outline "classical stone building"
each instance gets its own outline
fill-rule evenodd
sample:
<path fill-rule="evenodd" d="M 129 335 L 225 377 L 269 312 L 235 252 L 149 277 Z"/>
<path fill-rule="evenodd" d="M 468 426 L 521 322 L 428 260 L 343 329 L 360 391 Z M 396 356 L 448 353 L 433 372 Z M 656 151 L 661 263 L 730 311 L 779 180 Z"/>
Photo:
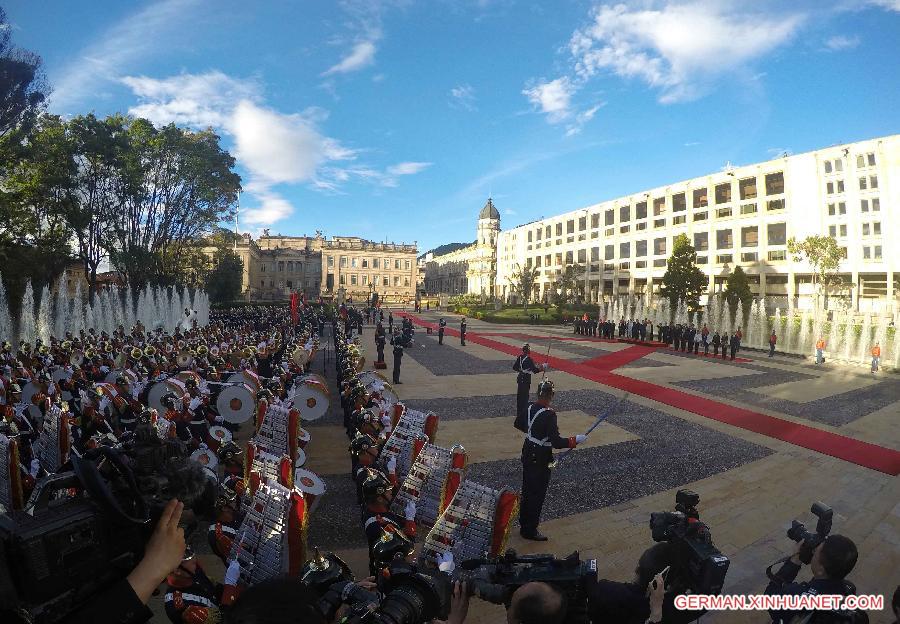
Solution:
<path fill-rule="evenodd" d="M 242 296 L 251 300 L 282 300 L 288 298 L 291 292 L 305 293 L 310 298 L 336 299 L 341 295 L 356 302 L 365 302 L 374 291 L 387 303 L 401 303 L 414 301 L 417 274 L 415 245 L 373 242 L 357 237 L 336 236 L 329 239 L 322 237 L 267 235 L 254 239 L 248 234 L 244 234 L 234 248 L 244 263 L 242 282 Z"/>
<path fill-rule="evenodd" d="M 424 290 L 428 295 L 445 294 L 472 294 L 490 296 L 495 291 L 497 267 L 496 262 L 496 253 L 497 239 L 500 232 L 500 215 L 490 197 L 479 213 L 476 230 L 476 241 L 472 244 L 442 255 L 427 254 L 424 259 L 425 265 Z"/>

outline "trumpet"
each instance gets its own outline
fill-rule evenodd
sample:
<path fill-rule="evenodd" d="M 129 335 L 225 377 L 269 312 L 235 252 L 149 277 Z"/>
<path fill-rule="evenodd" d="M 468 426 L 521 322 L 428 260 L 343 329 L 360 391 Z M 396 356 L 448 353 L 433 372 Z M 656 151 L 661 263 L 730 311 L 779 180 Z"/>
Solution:
<path fill-rule="evenodd" d="M 131 349 L 130 355 L 132 359 L 138 360 L 143 357 L 144 353 L 143 352 L 140 348 L 136 347 L 135 347 Z"/>
<path fill-rule="evenodd" d="M 71 340 L 66 340 L 60 345 L 62 350 L 66 352 L 71 352 L 72 348 L 72 344 Z"/>
<path fill-rule="evenodd" d="M 209 352 L 209 348 L 204 344 L 202 344 L 198 346 L 196 350 L 196 354 L 201 357 L 205 357 Z"/>
<path fill-rule="evenodd" d="M 144 355 L 151 357 L 155 356 L 157 351 L 156 348 L 152 345 L 148 345 L 144 350 Z"/>

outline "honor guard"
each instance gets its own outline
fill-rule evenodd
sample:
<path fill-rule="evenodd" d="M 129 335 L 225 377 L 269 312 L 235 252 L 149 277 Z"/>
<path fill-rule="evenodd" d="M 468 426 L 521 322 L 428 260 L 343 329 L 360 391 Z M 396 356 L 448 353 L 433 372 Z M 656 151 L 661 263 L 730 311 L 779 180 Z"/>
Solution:
<path fill-rule="evenodd" d="M 553 449 L 574 448 L 586 438 L 581 434 L 563 439 L 559 434 L 556 413 L 550 406 L 554 393 L 553 383 L 548 379 L 538 385 L 538 400 L 528 405 L 525 422 L 525 438 L 522 449 L 523 479 L 522 494 L 519 521 L 521 535 L 524 539 L 536 541 L 546 541 L 547 537 L 541 534 L 538 529 L 540 516 L 551 474 L 550 466 L 553 459 Z"/>
<path fill-rule="evenodd" d="M 522 352 L 516 359 L 513 365 L 513 370 L 517 372 L 517 400 L 516 419 L 519 421 L 524 421 L 529 398 L 531 381 L 532 375 L 546 370 L 546 363 L 540 367 L 536 365 L 530 355 L 530 346 L 527 342 L 522 348 Z"/>
<path fill-rule="evenodd" d="M 376 326 L 375 335 L 375 340 L 377 352 L 377 362 L 382 363 L 384 362 L 384 349 L 386 342 L 386 334 L 382 323 L 379 321 Z"/>
<path fill-rule="evenodd" d="M 401 384 L 400 377 L 400 371 L 401 363 L 404 351 L 402 342 L 403 342 L 401 334 L 397 331 L 392 338 L 393 350 L 393 384 Z"/>
<path fill-rule="evenodd" d="M 446 326 L 447 324 L 445 319 L 442 316 L 439 321 L 438 328 L 438 340 L 440 345 L 442 345 Z"/>
<path fill-rule="evenodd" d="M 466 322 L 466 317 L 464 316 L 460 323 L 460 342 L 461 346 L 465 346 Z"/>

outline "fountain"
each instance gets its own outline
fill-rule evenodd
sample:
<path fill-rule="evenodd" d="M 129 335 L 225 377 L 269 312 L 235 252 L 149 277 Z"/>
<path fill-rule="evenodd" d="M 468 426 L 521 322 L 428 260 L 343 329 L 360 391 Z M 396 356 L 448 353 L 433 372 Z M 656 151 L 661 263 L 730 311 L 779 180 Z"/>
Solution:
<path fill-rule="evenodd" d="M 796 348 L 801 354 L 808 355 L 812 352 L 813 343 L 819 339 L 815 336 L 811 345 L 809 335 L 810 333 L 810 324 L 809 311 L 805 308 L 802 312 L 798 337 L 798 342 Z"/>
<path fill-rule="evenodd" d="M 864 364 L 869 362 L 870 355 L 870 351 L 872 344 L 872 320 L 870 314 L 865 314 L 863 321 L 862 330 L 859 340 L 858 349 L 855 359 Z"/>
<path fill-rule="evenodd" d="M 776 307 L 774 318 L 773 327 L 776 333 L 776 340 L 780 341 L 784 341 L 782 326 L 782 318 L 781 311 L 780 307 Z"/>
<path fill-rule="evenodd" d="M 53 308 L 53 316 L 54 320 L 53 329 L 53 335 L 62 340 L 69 325 L 69 302 L 67 290 L 67 273 L 63 271 L 56 283 L 56 289 L 55 300 Z"/>
<path fill-rule="evenodd" d="M 22 301 L 20 313 L 20 318 L 18 326 L 19 331 L 18 340 L 33 344 L 36 337 L 36 329 L 34 313 L 34 295 L 31 280 L 26 281 L 26 286 Z"/>
<path fill-rule="evenodd" d="M 739 300 L 737 306 L 733 322 L 732 323 L 732 330 L 736 332 L 739 328 L 743 333 L 746 327 L 745 318 L 742 301 Z"/>
<path fill-rule="evenodd" d="M 14 342 L 12 319 L 9 310 L 9 304 L 4 284 L 0 276 L 0 341 L 7 340 Z"/>
<path fill-rule="evenodd" d="M 36 322 L 36 329 L 37 337 L 39 337 L 44 345 L 49 345 L 51 334 L 53 330 L 51 316 L 51 298 L 49 286 L 45 285 L 41 292 L 39 307 Z"/>
<path fill-rule="evenodd" d="M 882 352 L 882 362 L 889 361 L 890 355 L 889 346 L 887 339 L 888 319 L 885 317 L 881 317 L 878 322 L 873 343 L 873 347 L 875 343 L 880 344 Z"/>

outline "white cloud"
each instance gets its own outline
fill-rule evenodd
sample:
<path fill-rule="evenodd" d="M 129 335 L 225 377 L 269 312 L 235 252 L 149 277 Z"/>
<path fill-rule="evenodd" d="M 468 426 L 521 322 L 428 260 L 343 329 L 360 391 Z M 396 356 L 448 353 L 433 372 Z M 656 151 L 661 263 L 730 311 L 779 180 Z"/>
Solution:
<path fill-rule="evenodd" d="M 453 99 L 452 105 L 470 111 L 476 110 L 474 88 L 468 84 L 461 84 L 451 89 L 450 94 Z"/>
<path fill-rule="evenodd" d="M 826 48 L 832 51 L 838 51 L 855 48 L 860 44 L 860 39 L 857 35 L 851 37 L 842 35 L 837 35 L 831 37 L 825 41 Z"/>
<path fill-rule="evenodd" d="M 687 147 L 692 147 L 700 145 L 700 142 L 694 141 L 690 141 L 692 142 L 688 142 L 684 143 L 684 146 Z"/>
<path fill-rule="evenodd" d="M 900 12 L 900 0 L 870 0 L 870 4 L 886 9 L 895 11 Z"/>
<path fill-rule="evenodd" d="M 248 207 L 242 207 L 239 216 L 241 226 L 247 226 L 253 228 L 270 225 L 291 216 L 294 210 L 292 204 L 278 194 L 269 190 L 254 193 L 254 197 L 259 203 Z"/>
<path fill-rule="evenodd" d="M 331 67 L 322 74 L 323 76 L 338 73 L 347 73 L 359 70 L 373 64 L 377 48 L 374 41 L 369 40 L 356 43 L 345 57 L 339 62 Z"/>
<path fill-rule="evenodd" d="M 569 77 L 564 76 L 548 82 L 541 82 L 529 88 L 524 89 L 522 93 L 528 98 L 529 102 L 541 112 L 547 114 L 547 118 L 550 123 L 558 123 L 570 117 L 571 98 L 574 89 Z"/>
<path fill-rule="evenodd" d="M 518 215 L 517 214 L 517 212 L 513 209 L 508 208 L 504 210 L 504 214 L 510 216 Z"/>
<path fill-rule="evenodd" d="M 702 96 L 716 78 L 764 56 L 791 40 L 805 18 L 799 13 L 751 12 L 732 0 L 697 0 L 682 2 L 668 0 L 664 2 L 606 5 L 595 8 L 589 25 L 575 32 L 569 42 L 575 73 L 583 83 L 604 70 L 624 78 L 636 78 L 661 91 L 660 102 L 667 103 L 691 100 Z"/>
<path fill-rule="evenodd" d="M 51 109 L 58 112 L 67 112 L 87 98 L 96 96 L 108 82 L 114 81 L 121 75 L 123 68 L 138 60 L 142 60 L 156 51 L 168 45 L 174 31 L 188 27 L 195 20 L 191 11 L 200 5 L 199 0 L 164 0 L 151 4 L 141 11 L 133 14 L 112 26 L 93 44 L 84 49 L 66 64 L 57 69 L 48 69 L 49 77 L 55 86 L 48 103 Z"/>
<path fill-rule="evenodd" d="M 574 123 L 569 124 L 567 127 L 566 136 L 573 136 L 580 133 L 584 125 L 594 117 L 597 111 L 601 108 L 602 104 L 598 104 L 576 114 Z"/>
<path fill-rule="evenodd" d="M 427 162 L 402 162 L 387 168 L 387 173 L 391 175 L 410 175 L 418 173 L 429 167 L 433 163 Z"/>

